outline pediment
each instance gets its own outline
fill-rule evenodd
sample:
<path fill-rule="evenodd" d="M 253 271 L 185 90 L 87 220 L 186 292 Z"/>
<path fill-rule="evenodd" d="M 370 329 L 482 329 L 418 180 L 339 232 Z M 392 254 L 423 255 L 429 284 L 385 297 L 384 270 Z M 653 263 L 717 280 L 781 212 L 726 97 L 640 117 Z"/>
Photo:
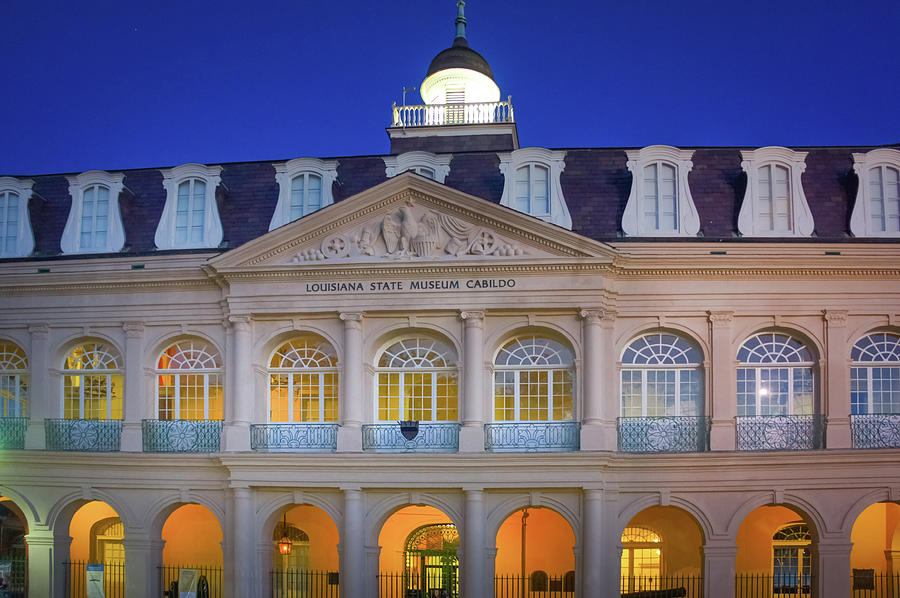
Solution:
<path fill-rule="evenodd" d="M 544 258 L 573 258 L 609 255 L 608 249 L 601 244 L 543 221 L 453 189 L 415 174 L 405 173 L 367 190 L 272 231 L 236 249 L 212 259 L 210 264 L 218 271 L 234 269 L 377 263 L 419 263 Z"/>

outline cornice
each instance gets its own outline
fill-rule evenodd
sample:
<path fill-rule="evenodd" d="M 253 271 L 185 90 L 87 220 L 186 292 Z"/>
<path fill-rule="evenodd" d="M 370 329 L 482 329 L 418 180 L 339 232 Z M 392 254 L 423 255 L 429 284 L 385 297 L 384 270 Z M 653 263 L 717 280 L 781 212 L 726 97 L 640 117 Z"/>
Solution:
<path fill-rule="evenodd" d="M 131 292 L 137 289 L 153 291 L 195 289 L 206 288 L 212 290 L 219 290 L 214 281 L 207 279 L 187 279 L 180 280 L 137 281 L 79 282 L 49 284 L 5 285 L 0 284 L 0 296 L 14 296 L 55 293 L 64 294 L 95 294 L 99 292 Z"/>

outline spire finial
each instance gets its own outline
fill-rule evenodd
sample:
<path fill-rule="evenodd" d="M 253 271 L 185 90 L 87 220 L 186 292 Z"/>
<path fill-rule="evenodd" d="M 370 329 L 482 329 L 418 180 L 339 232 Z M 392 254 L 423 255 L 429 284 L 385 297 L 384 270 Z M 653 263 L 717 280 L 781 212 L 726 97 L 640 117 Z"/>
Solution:
<path fill-rule="evenodd" d="M 460 0 L 457 2 L 458 12 L 455 22 L 456 26 L 456 33 L 455 38 L 459 38 L 466 39 L 466 19 L 464 14 L 465 2 L 464 0 Z"/>

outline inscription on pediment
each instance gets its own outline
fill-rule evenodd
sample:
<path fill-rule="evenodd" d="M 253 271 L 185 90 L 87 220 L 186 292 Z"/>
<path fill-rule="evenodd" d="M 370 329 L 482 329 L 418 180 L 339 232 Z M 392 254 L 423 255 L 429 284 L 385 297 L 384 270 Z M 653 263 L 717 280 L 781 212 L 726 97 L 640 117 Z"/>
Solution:
<path fill-rule="evenodd" d="M 321 242 L 305 248 L 293 256 L 291 262 L 297 264 L 311 261 L 385 259 L 398 260 L 459 258 L 465 256 L 487 257 L 494 256 L 518 256 L 528 253 L 522 246 L 485 227 L 417 205 L 413 200 L 407 200 L 400 208 L 373 218 L 359 226 L 327 235 Z"/>

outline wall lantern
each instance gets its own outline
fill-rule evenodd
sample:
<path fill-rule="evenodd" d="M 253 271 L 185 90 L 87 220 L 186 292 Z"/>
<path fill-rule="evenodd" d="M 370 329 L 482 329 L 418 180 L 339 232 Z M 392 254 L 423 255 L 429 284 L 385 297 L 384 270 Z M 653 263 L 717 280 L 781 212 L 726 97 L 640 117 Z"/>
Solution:
<path fill-rule="evenodd" d="M 286 522 L 286 514 L 285 512 L 283 523 L 283 534 L 282 538 L 278 542 L 278 547 L 279 553 L 283 555 L 287 555 L 291 554 L 292 548 L 292 542 L 287 533 L 288 530 Z"/>
<path fill-rule="evenodd" d="M 419 429 L 419 422 L 415 420 L 405 420 L 399 421 L 400 431 L 404 438 L 411 441 L 418 435 Z"/>

